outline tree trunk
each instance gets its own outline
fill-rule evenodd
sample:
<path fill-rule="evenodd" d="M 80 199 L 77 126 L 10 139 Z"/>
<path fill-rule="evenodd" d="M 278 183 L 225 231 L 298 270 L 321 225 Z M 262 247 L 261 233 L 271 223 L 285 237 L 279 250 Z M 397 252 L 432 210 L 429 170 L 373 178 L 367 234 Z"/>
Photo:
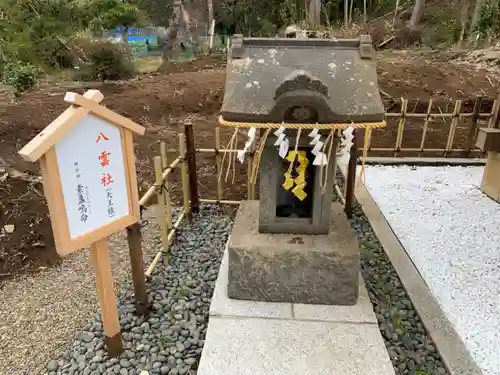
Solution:
<path fill-rule="evenodd" d="M 319 26 L 321 23 L 320 19 L 321 11 L 321 1 L 319 0 L 310 0 L 309 9 L 309 21 L 310 25 L 315 26 Z"/>
<path fill-rule="evenodd" d="M 344 27 L 347 29 L 349 25 L 349 0 L 344 0 Z"/>
<path fill-rule="evenodd" d="M 173 49 L 176 43 L 179 29 L 181 13 L 182 0 L 174 0 L 173 8 L 171 17 L 167 31 L 167 39 L 162 48 L 162 53 L 163 65 L 172 57 Z"/>
<path fill-rule="evenodd" d="M 425 0 L 415 0 L 415 4 L 413 10 L 409 24 L 410 28 L 413 29 L 417 28 L 419 24 L 423 14 L 425 5 Z"/>
<path fill-rule="evenodd" d="M 469 33 L 469 41 L 472 41 L 471 42 L 475 40 L 477 36 L 477 34 L 475 30 L 476 26 L 479 21 L 481 14 L 481 10 L 484 4 L 484 0 L 476 0 L 476 2 L 471 22 Z"/>
<path fill-rule="evenodd" d="M 366 24 L 368 19 L 367 16 L 367 0 L 363 0 L 363 23 Z"/>
<path fill-rule="evenodd" d="M 465 35 L 465 29 L 466 29 L 469 17 L 470 1 L 471 0 L 463 0 L 461 12 L 461 30 L 458 43 L 458 48 L 461 49 L 463 48 L 463 42 Z"/>

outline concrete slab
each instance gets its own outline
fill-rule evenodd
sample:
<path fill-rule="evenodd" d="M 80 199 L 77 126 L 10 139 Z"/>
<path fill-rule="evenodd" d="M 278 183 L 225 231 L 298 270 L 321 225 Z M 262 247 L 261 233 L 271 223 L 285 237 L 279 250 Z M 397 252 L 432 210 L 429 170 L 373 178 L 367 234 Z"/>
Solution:
<path fill-rule="evenodd" d="M 202 375 L 337 375 L 375 374 L 394 375 L 394 370 L 377 326 L 369 324 L 352 324 L 269 319 L 211 317 L 197 374 Z"/>
<path fill-rule="evenodd" d="M 359 289 L 359 294 L 358 301 L 355 306 L 325 305 L 297 304 L 293 304 L 293 314 L 295 319 L 300 320 L 306 320 L 332 322 L 357 323 L 366 323 L 378 325 L 377 319 L 373 311 L 373 307 L 363 280 L 360 274 Z"/>
<path fill-rule="evenodd" d="M 228 275 L 229 263 L 227 247 L 228 241 L 224 255 L 221 264 L 219 273 L 211 303 L 210 310 L 210 316 L 231 316 L 250 317 L 273 318 L 292 319 L 292 303 L 271 303 L 256 301 L 250 301 L 231 299 L 227 296 Z"/>

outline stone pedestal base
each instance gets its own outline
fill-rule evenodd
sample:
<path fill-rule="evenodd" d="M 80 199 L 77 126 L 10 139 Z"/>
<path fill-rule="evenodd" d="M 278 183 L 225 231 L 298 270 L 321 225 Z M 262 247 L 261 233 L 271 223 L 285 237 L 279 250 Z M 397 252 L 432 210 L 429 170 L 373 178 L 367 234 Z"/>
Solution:
<path fill-rule="evenodd" d="M 487 195 L 494 200 L 500 203 L 500 153 L 496 152 L 488 152 L 487 162 L 485 166 L 482 180 L 481 185 L 481 190 Z"/>
<path fill-rule="evenodd" d="M 229 260 L 228 285 L 228 294 L 230 298 L 256 301 L 340 305 L 353 305 L 357 303 L 359 287 L 359 250 L 357 241 L 339 204 L 333 203 L 331 211 L 331 227 L 328 235 L 315 235 L 271 234 L 258 232 L 258 223 L 259 201 L 242 201 L 235 220 L 228 248 Z"/>

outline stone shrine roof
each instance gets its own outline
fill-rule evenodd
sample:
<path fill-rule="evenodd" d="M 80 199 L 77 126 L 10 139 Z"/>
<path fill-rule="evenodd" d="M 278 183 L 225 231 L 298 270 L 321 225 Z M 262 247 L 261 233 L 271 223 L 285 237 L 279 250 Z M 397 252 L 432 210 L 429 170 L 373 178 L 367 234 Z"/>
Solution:
<path fill-rule="evenodd" d="M 354 39 L 295 39 L 273 38 L 244 38 L 239 34 L 233 38 L 228 60 L 224 99 L 222 106 L 222 117 L 227 121 L 256 122 L 304 122 L 317 123 L 364 122 L 384 121 L 384 109 L 379 90 L 376 69 L 370 35 Z M 312 108 L 312 112 L 304 111 L 303 108 Z M 307 113 L 314 113 L 308 120 Z M 294 111 L 299 108 L 303 111 Z M 298 117 L 302 116 L 302 121 Z"/>

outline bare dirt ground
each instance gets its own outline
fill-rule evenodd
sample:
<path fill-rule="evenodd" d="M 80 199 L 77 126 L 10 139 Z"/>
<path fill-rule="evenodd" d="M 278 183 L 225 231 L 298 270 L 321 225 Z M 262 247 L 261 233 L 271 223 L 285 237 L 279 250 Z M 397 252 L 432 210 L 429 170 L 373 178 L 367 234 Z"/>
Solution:
<path fill-rule="evenodd" d="M 0 110 L 0 230 L 7 225 L 14 225 L 14 231 L 0 233 L 0 282 L 21 273 L 37 271 L 52 266 L 60 261 L 54 248 L 50 223 L 41 185 L 31 177 L 39 175 L 38 165 L 23 162 L 16 152 L 67 107 L 63 100 L 64 93 L 69 90 L 82 93 L 87 88 L 97 88 L 104 93 L 104 105 L 148 127 L 146 135 L 135 139 L 139 183 L 142 193 L 155 181 L 151 158 L 158 155 L 159 140 L 165 140 L 172 151 L 171 160 L 175 157 L 178 141 L 177 134 L 184 119 L 191 119 L 195 126 L 195 136 L 198 147 L 214 148 L 214 129 L 223 96 L 225 76 L 224 62 L 222 58 L 210 57 L 204 59 L 165 68 L 159 73 L 144 75 L 131 81 L 114 84 L 89 84 L 63 83 L 46 85 L 17 99 L 14 104 L 2 99 L 3 106 Z M 449 113 L 454 109 L 452 100 L 463 99 L 465 110 L 471 112 L 474 97 L 482 96 L 486 99 L 481 112 L 489 112 L 499 81 L 489 72 L 464 65 L 459 66 L 422 56 L 398 54 L 381 56 L 378 63 L 379 81 L 388 112 L 399 112 L 399 97 L 411 98 L 408 111 L 425 112 L 429 98 L 434 97 L 438 109 Z M 215 169 L 214 156 L 210 154 L 197 154 L 200 195 L 204 198 L 215 198 Z M 224 192 L 224 199 L 241 199 L 246 191 L 246 168 L 240 167 L 235 174 L 235 184 L 230 176 Z M 436 121 L 430 125 L 429 146 L 444 147 L 450 124 Z M 373 147 L 393 147 L 396 130 L 396 121 L 389 121 L 388 128 L 375 134 Z M 423 120 L 408 121 L 403 143 L 407 148 L 419 143 Z M 180 198 L 179 177 L 175 172 L 170 182 L 176 200 Z M 463 142 L 467 126 L 464 122 L 458 129 L 457 142 Z M 227 143 L 230 132 L 222 132 L 222 145 Z M 25 173 L 24 178 L 12 177 L 20 172 Z"/>

